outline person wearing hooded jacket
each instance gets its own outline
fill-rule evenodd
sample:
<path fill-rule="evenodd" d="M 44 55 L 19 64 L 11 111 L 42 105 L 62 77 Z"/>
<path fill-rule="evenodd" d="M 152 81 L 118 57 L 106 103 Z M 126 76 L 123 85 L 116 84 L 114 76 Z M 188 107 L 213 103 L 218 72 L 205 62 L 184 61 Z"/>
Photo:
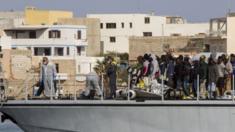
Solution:
<path fill-rule="evenodd" d="M 160 71 L 159 64 L 157 60 L 155 55 L 153 54 L 150 55 L 150 57 L 152 58 L 151 65 L 150 69 L 151 68 L 150 76 L 152 80 L 158 78 L 160 75 Z"/>

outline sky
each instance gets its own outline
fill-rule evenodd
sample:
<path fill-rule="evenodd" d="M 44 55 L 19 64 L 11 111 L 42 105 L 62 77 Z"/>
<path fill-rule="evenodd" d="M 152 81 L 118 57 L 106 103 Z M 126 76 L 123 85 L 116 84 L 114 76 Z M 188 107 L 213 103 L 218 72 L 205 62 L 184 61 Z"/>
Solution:
<path fill-rule="evenodd" d="M 17 11 L 22 10 L 27 6 L 33 6 L 42 9 L 68 10 L 73 11 L 75 16 L 80 17 L 86 16 L 86 14 L 97 13 L 149 13 L 153 12 L 157 15 L 181 16 L 185 17 L 188 21 L 193 22 L 208 22 L 210 18 L 222 17 L 225 16 L 229 9 L 235 12 L 235 0 L 0 0 L 0 10 L 4 11 L 13 10 Z"/>

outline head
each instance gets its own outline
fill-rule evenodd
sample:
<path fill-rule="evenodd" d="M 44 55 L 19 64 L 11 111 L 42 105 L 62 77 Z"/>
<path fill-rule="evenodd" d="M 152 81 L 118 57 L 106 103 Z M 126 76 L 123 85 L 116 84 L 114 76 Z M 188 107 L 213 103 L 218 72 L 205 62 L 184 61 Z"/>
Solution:
<path fill-rule="evenodd" d="M 208 64 L 210 65 L 214 65 L 215 63 L 213 58 L 211 56 L 208 60 Z"/>
<path fill-rule="evenodd" d="M 42 59 L 44 65 L 47 65 L 49 63 L 49 59 L 47 57 L 43 57 L 43 61 Z"/>
<path fill-rule="evenodd" d="M 137 59 L 138 63 L 141 63 L 139 64 L 143 63 L 143 57 L 142 56 L 138 56 Z"/>
<path fill-rule="evenodd" d="M 206 57 L 207 56 L 204 55 L 200 56 L 200 62 L 205 62 Z"/>

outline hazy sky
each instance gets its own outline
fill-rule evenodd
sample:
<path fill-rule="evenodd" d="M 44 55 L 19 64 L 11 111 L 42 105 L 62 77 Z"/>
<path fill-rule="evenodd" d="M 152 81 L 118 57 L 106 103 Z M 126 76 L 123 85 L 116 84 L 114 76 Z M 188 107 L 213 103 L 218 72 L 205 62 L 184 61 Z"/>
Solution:
<path fill-rule="evenodd" d="M 149 13 L 153 11 L 158 15 L 177 15 L 185 17 L 189 21 L 207 21 L 211 18 L 225 16 L 226 12 L 230 9 L 235 12 L 235 0 L 0 0 L 0 10 L 4 10 L 4 11 L 13 9 L 14 10 L 23 10 L 25 6 L 34 6 L 38 8 L 45 9 L 55 9 L 70 10 L 74 12 L 75 16 L 84 16 L 88 13 Z"/>

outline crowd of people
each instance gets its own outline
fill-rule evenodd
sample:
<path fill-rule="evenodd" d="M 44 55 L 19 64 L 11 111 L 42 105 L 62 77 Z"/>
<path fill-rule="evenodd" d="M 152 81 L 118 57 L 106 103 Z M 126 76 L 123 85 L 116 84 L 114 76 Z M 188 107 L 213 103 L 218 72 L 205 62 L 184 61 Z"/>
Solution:
<path fill-rule="evenodd" d="M 153 54 L 146 54 L 137 58 L 138 63 L 130 67 L 128 70 L 131 76 L 131 88 L 136 87 L 145 87 L 150 85 L 149 81 L 157 80 L 160 84 L 162 79 L 165 85 L 167 85 L 173 89 L 182 90 L 185 98 L 196 98 L 198 93 L 200 98 L 207 99 L 217 99 L 224 96 L 225 91 L 231 91 L 233 86 L 234 78 L 233 80 L 233 75 L 235 75 L 235 54 L 216 56 L 215 54 L 211 54 L 208 58 L 204 55 L 200 56 L 200 58 L 196 59 L 186 56 L 179 55 L 178 57 L 174 57 L 171 53 L 165 55 L 157 56 Z"/>

